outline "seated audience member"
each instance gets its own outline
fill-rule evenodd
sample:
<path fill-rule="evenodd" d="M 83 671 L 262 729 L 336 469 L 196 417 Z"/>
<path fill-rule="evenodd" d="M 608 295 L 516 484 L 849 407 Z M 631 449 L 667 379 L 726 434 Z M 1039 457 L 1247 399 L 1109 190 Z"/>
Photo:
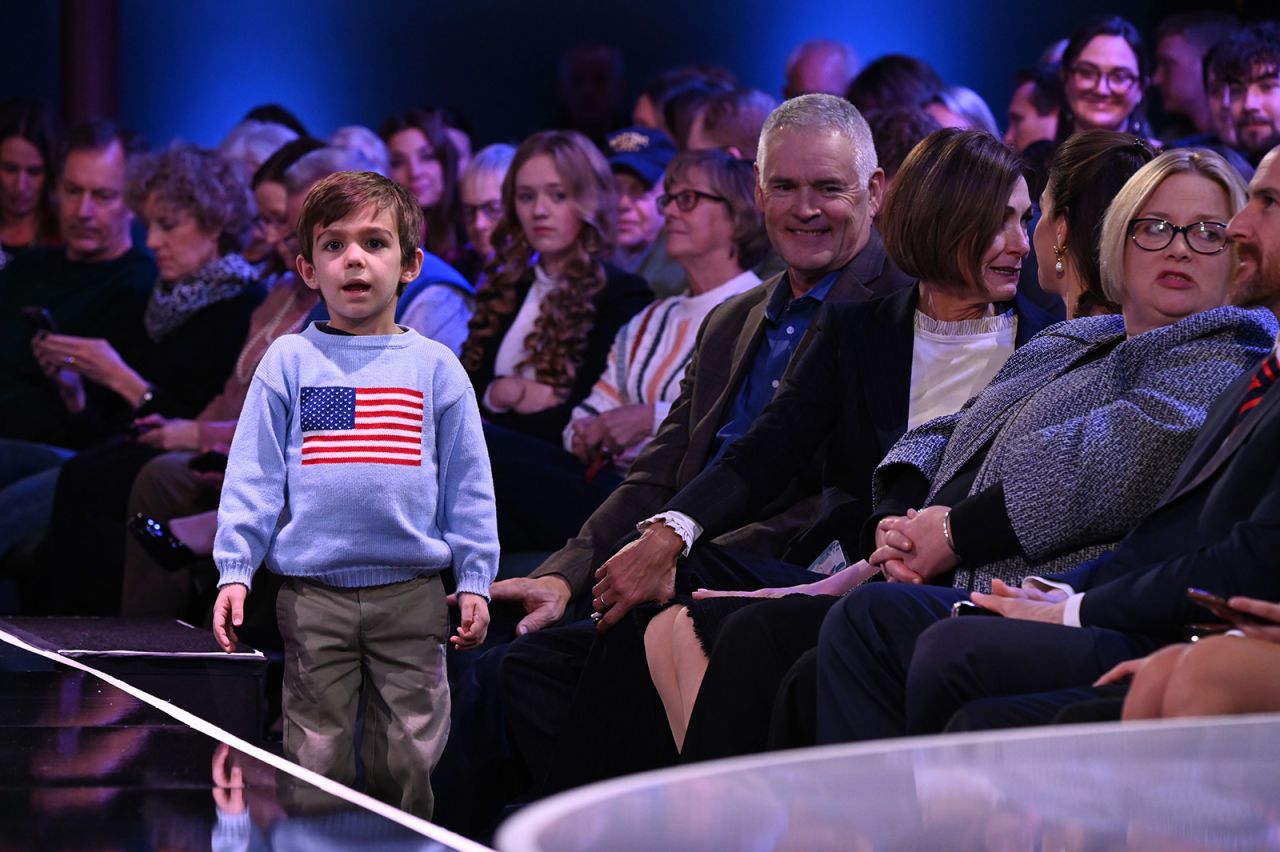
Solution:
<path fill-rule="evenodd" d="M 625 123 L 620 109 L 623 88 L 625 84 L 622 52 L 616 46 L 598 43 L 580 43 L 571 47 L 560 55 L 557 92 L 559 99 L 559 114 L 551 126 L 577 132 L 602 149 L 609 133 Z"/>
<path fill-rule="evenodd" d="M 1061 142 L 1075 132 L 1088 129 L 1102 129 L 1131 133 L 1145 139 L 1151 136 L 1143 107 L 1144 92 L 1149 79 L 1148 62 L 1141 37 L 1134 25 L 1122 18 L 1111 16 L 1098 16 L 1089 19 L 1073 32 L 1062 58 L 1059 73 L 1063 88 L 1063 105 L 1059 115 L 1056 141 Z"/>
<path fill-rule="evenodd" d="M 739 88 L 713 96 L 693 119 L 686 143 L 686 150 L 719 149 L 735 157 L 754 163 L 756 157 L 761 128 L 768 116 L 777 105 L 777 101 L 767 94 L 758 90 Z"/>
<path fill-rule="evenodd" d="M 121 131 L 113 124 L 102 122 L 77 128 L 69 135 L 58 187 L 60 218 L 65 247 L 30 250 L 3 270 L 6 378 L 7 414 L 1 420 L 6 437 L 39 438 L 76 448 L 102 436 L 101 422 L 71 415 L 59 382 L 51 382 L 33 347 L 36 336 L 53 329 L 78 337 L 102 336 L 110 347 L 132 352 L 142 346 L 143 332 L 140 322 L 156 269 L 144 252 L 132 248 L 129 229 L 133 216 L 125 202 L 126 150 Z M 106 403 L 114 396 L 110 388 L 91 386 L 90 396 L 102 394 Z M 24 309 L 46 307 L 53 325 Z"/>
<path fill-rule="evenodd" d="M 41 102 L 24 98 L 14 98 L 0 102 L 0 270 L 18 253 L 38 245 L 58 244 L 59 240 L 57 219 L 52 204 L 52 173 L 54 156 L 59 144 L 57 120 L 51 109 Z"/>
<path fill-rule="evenodd" d="M 1225 148 L 1238 152 L 1238 139 L 1232 113 L 1230 92 L 1224 74 L 1225 70 L 1219 58 L 1220 50 L 1229 39 L 1218 43 L 1206 53 L 1203 66 L 1204 85 L 1210 108 L 1210 118 L 1213 134 L 1213 141 L 1220 147 L 1214 150 Z M 1246 163 L 1249 169 L 1252 178 L 1252 167 Z"/>
<path fill-rule="evenodd" d="M 238 253 L 251 228 L 251 197 L 235 166 L 215 152 L 177 144 L 142 161 L 129 180 L 128 202 L 147 225 L 147 245 L 154 253 L 159 275 L 143 317 L 146 336 L 141 347 L 123 356 L 107 340 L 48 333 L 34 340 L 33 349 L 47 375 L 57 384 L 68 410 L 83 420 L 102 416 L 105 422 L 118 422 L 118 411 L 132 412 L 135 433 L 157 428 L 173 417 L 193 417 L 205 407 L 232 373 L 248 331 L 250 315 L 265 295 L 247 262 Z M 96 582 L 105 556 L 102 547 L 123 544 L 123 494 L 115 500 L 115 511 L 96 529 L 95 501 L 114 493 L 120 467 L 126 470 L 124 490 L 139 466 L 156 450 L 132 438 L 117 437 L 82 452 L 62 467 L 54 500 L 45 579 L 54 588 L 71 575 L 87 579 L 48 604 L 64 612 L 115 612 L 114 587 L 105 601 Z M 89 387 L 107 389 L 109 400 L 86 392 Z"/>
<path fill-rule="evenodd" d="M 691 82 L 669 93 L 663 104 L 663 120 L 678 150 L 687 150 L 689 134 L 697 117 L 715 96 L 732 90 L 736 84 L 717 77 L 708 76 Z"/>
<path fill-rule="evenodd" d="M 1252 165 L 1257 165 L 1265 155 L 1280 143 L 1280 26 L 1280 22 L 1264 22 L 1253 24 L 1233 35 L 1215 49 L 1214 66 L 1221 69 L 1221 77 L 1226 81 L 1238 145 Z"/>
<path fill-rule="evenodd" d="M 866 66 L 850 84 L 845 96 L 862 112 L 879 111 L 901 108 L 922 108 L 941 94 L 944 88 L 943 80 L 929 64 L 915 57 L 899 54 L 891 54 L 881 57 Z"/>
<path fill-rule="evenodd" d="M 1129 720 L 1280 712 L 1280 692 L 1275 674 L 1280 664 L 1280 604 L 1239 596 L 1227 601 L 1234 613 L 1214 612 L 1215 618 L 1228 617 L 1243 635 L 1205 636 L 1195 642 L 1170 645 L 1148 656 L 1125 661 L 1106 673 L 1095 685 L 1099 686 L 1132 678 L 1132 683 L 1124 700 L 1122 718 Z"/>
<path fill-rule="evenodd" d="M 832 742 L 938 731 L 969 700 L 1087 685 L 1116 663 L 1162 644 L 1191 606 L 1183 594 L 1189 584 L 1220 593 L 1273 593 L 1274 580 L 1256 588 L 1235 587 L 1269 546 L 1252 538 L 1249 514 L 1274 512 L 1267 498 L 1275 446 L 1222 457 L 1204 468 L 1233 421 L 1248 370 L 1275 342 L 1275 317 L 1269 310 L 1210 306 L 1224 301 L 1277 308 L 1275 280 L 1258 278 L 1259 265 L 1267 262 L 1254 235 L 1267 182 L 1254 179 L 1253 199 L 1229 227 L 1222 223 L 1244 204 L 1238 175 L 1215 153 L 1177 148 L 1153 160 L 1130 180 L 1106 212 L 1100 253 L 1104 286 L 1123 311 L 1122 335 L 1107 353 L 1065 374 L 1095 378 L 1067 400 L 1055 401 L 1062 380 L 1043 384 L 1000 431 L 1034 416 L 1041 403 L 1055 404 L 1054 417 L 1014 442 L 995 437 L 972 482 L 956 502 L 941 480 L 963 481 L 965 459 L 978 449 L 964 420 L 982 416 L 987 404 L 980 396 L 955 423 L 936 422 L 903 439 L 876 473 L 885 511 L 898 515 L 876 524 L 874 562 L 900 583 L 864 585 L 836 603 L 823 625 L 817 656 L 817 739 Z M 971 596 L 975 602 L 1012 618 L 947 619 L 950 608 Z M 1060 326 L 1045 342 L 1113 323 L 1113 317 L 1088 317 Z M 1131 388 L 1095 414 L 1071 418 L 1083 401 Z M 1026 623 L 1027 618 L 1064 624 L 1065 596 L 1086 590 L 1072 601 L 1067 623 L 1087 625 L 1087 630 Z M 954 569 L 952 588 L 913 584 Z M 1076 569 L 1045 583 L 1023 576 L 1061 569 Z M 1247 260 L 1233 273 L 1228 237 Z M 1205 416 L 1207 402 L 1227 388 L 1229 412 L 1221 401 Z M 902 485 L 913 479 L 934 484 L 909 495 Z M 1073 451 L 1067 456 L 1050 449 L 1053 437 Z M 1247 457 L 1249 473 L 1235 468 Z M 944 452 L 936 439 L 949 435 Z"/>
<path fill-rule="evenodd" d="M 993 114 L 981 96 L 971 89 L 961 86 L 949 85 L 933 100 L 924 106 L 925 111 L 931 115 L 944 127 L 985 131 L 998 138 L 1000 134 Z"/>
<path fill-rule="evenodd" d="M 388 147 L 390 168 L 388 176 L 407 189 L 422 205 L 426 230 L 423 248 L 454 267 L 470 265 L 471 260 L 466 250 L 465 233 L 457 196 L 458 155 L 440 116 L 421 110 L 409 110 L 391 116 L 382 125 L 379 134 Z"/>
<path fill-rule="evenodd" d="M 57 386 L 43 373 L 32 349 L 33 337 L 44 329 L 27 317 L 24 308 L 45 309 L 57 331 L 104 340 L 116 351 L 131 351 L 140 346 L 141 320 L 157 269 L 147 254 L 132 245 L 130 233 L 131 213 L 125 201 L 126 165 L 132 138 L 111 122 L 97 122 L 73 128 L 67 135 L 57 171 L 57 206 L 64 246 L 31 248 L 0 272 L 0 402 L 6 414 L 0 422 L 0 441 L 0 501 L 8 508 L 0 521 L 0 556 L 16 542 L 37 542 L 49 515 L 58 468 L 77 449 L 101 439 L 103 432 L 67 410 Z M 87 391 L 93 396 L 110 396 L 110 391 L 92 384 Z M 117 423 L 122 425 L 128 408 Z"/>
<path fill-rule="evenodd" d="M 387 175 L 390 171 L 389 153 L 386 145 L 380 137 L 369 128 L 362 125 L 348 125 L 340 128 L 330 137 L 329 144 L 333 147 L 357 151 L 373 166 L 372 170 L 380 174 Z"/>
<path fill-rule="evenodd" d="M 491 235 L 496 253 L 487 266 L 461 359 L 471 376 L 489 427 L 511 428 L 557 444 L 574 406 L 584 399 L 603 370 L 610 345 L 619 328 L 651 299 L 644 280 L 602 263 L 614 247 L 616 207 L 613 179 L 605 159 L 586 138 L 574 132 L 548 131 L 530 136 L 517 150 L 503 188 L 504 216 Z"/>
<path fill-rule="evenodd" d="M 289 110 L 280 104 L 270 103 L 256 106 L 247 113 L 241 121 L 255 121 L 280 125 L 292 131 L 299 137 L 311 137 L 310 133 L 300 119 Z"/>
<path fill-rule="evenodd" d="M 546 789 L 557 789 L 596 773 L 573 765 L 549 778 L 562 732 L 575 753 L 581 743 L 569 734 L 583 725 L 608 725 L 608 720 L 580 719 L 573 703 L 578 677 L 597 634 L 589 620 L 545 631 L 564 614 L 572 596 L 586 596 L 594 570 L 616 551 L 619 540 L 632 532 L 746 432 L 785 377 L 789 364 L 810 346 L 815 315 L 824 303 L 866 300 L 902 290 L 910 281 L 887 257 L 871 219 L 880 205 L 883 184 L 869 130 L 857 110 L 841 98 L 808 94 L 781 104 L 762 130 L 756 194 L 773 247 L 787 263 L 786 272 L 714 309 L 705 321 L 678 398 L 655 438 L 634 462 L 625 480 L 590 518 L 575 537 L 527 577 L 498 582 L 491 590 L 495 600 L 518 602 L 529 612 L 516 628 L 520 636 L 506 651 L 498 676 L 510 733 L 533 776 Z M 740 527 L 719 537 L 717 542 L 773 556 L 784 554 L 793 538 L 810 523 L 819 505 L 817 474 L 820 459 L 812 454 L 787 488 Z M 618 569 L 612 573 L 611 623 L 642 601 L 668 598 L 675 579 L 676 544 L 654 577 Z M 628 692 L 647 681 L 637 632 L 615 686 Z M 664 554 L 668 552 L 671 527 L 654 523 L 640 535 L 642 544 L 660 536 Z M 651 764 L 654 755 L 625 755 L 609 766 L 615 772 Z M 803 565 L 817 554 L 806 551 L 790 558 Z M 812 233 L 796 233 L 791 224 L 800 218 Z M 650 699 L 661 725 L 661 710 L 655 695 Z"/>
<path fill-rule="evenodd" d="M 866 116 L 874 139 L 879 163 L 885 174 L 886 192 L 892 187 L 892 183 L 903 163 L 912 150 L 925 138 L 942 127 L 928 112 L 918 108 L 900 108 L 870 113 Z"/>
<path fill-rule="evenodd" d="M 446 106 L 430 107 L 426 112 L 438 116 L 444 124 L 446 132 L 457 154 L 457 172 L 459 176 L 468 165 L 473 155 L 473 143 L 474 129 L 471 123 L 462 112 L 454 108 Z"/>
<path fill-rule="evenodd" d="M 263 163 L 283 145 L 298 138 L 298 134 L 283 125 L 252 120 L 245 120 L 233 128 L 217 147 L 217 152 L 239 169 L 243 181 L 247 183 Z"/>
<path fill-rule="evenodd" d="M 1221 48 L 1226 49 L 1229 38 L 1209 50 L 1204 59 L 1203 78 L 1210 110 L 1210 119 L 1213 130 L 1212 134 L 1202 137 L 1204 141 L 1192 147 L 1206 147 L 1222 155 L 1240 174 L 1243 180 L 1251 180 L 1255 169 L 1239 145 L 1232 110 L 1232 100 L 1224 74 L 1225 70 L 1219 58 Z M 1187 140 L 1179 140 L 1170 147 L 1184 147 Z"/>
<path fill-rule="evenodd" d="M 477 153 L 460 175 L 459 188 L 463 216 L 471 249 L 482 263 L 487 263 L 493 255 L 492 234 L 502 215 L 502 187 L 516 150 L 512 146 L 503 144 L 489 145 Z"/>
<path fill-rule="evenodd" d="M 1037 69 L 1020 71 L 1015 79 L 1015 89 L 1008 108 L 1008 124 L 1003 140 L 1020 154 L 1036 142 L 1053 142 L 1056 138 L 1062 95 L 1060 82 L 1055 71 L 1039 67 Z"/>
<path fill-rule="evenodd" d="M 620 330 L 609 353 L 606 368 L 589 396 L 575 408 L 563 433 L 563 449 L 511 432 L 492 446 L 500 537 L 505 551 L 552 550 L 570 538 L 622 479 L 633 461 L 654 436 L 675 401 L 703 319 L 715 306 L 760 284 L 760 279 L 748 269 L 762 257 L 768 245 L 760 215 L 754 203 L 751 166 L 715 150 L 679 154 L 667 170 L 663 195 L 658 200 L 667 217 L 665 229 L 673 258 L 679 263 L 691 281 L 691 294 L 658 300 L 637 314 Z"/>
<path fill-rule="evenodd" d="M 1106 295 L 1099 266 L 1099 251 L 1104 213 L 1123 186 L 1138 169 L 1152 159 L 1154 154 L 1146 144 L 1130 135 L 1094 129 L 1073 135 L 1056 149 L 1051 165 L 1047 185 L 1040 199 L 1041 218 L 1036 226 L 1033 241 L 1038 261 L 1039 289 L 1062 299 L 1068 318 L 1119 313 L 1121 309 Z"/>
<path fill-rule="evenodd" d="M 704 76 L 700 70 L 692 66 L 682 66 L 666 70 L 656 75 L 645 84 L 633 107 L 631 121 L 634 126 L 650 128 L 670 134 L 663 116 L 663 105 L 667 96 L 672 92 L 693 81 L 700 79 Z"/>
<path fill-rule="evenodd" d="M 257 278 L 269 287 L 281 275 L 292 270 L 293 257 L 286 257 L 278 250 L 287 222 L 287 192 L 284 185 L 284 175 L 288 168 L 302 156 L 326 146 L 322 141 L 307 138 L 298 138 L 283 145 L 254 172 L 250 183 L 256 204 L 257 212 L 248 243 L 242 254 L 254 265 Z"/>
<path fill-rule="evenodd" d="M 888 253 L 899 267 L 920 279 L 916 287 L 869 304 L 832 306 L 820 318 L 816 341 L 745 436 L 666 504 L 666 511 L 698 533 L 695 542 L 740 523 L 781 488 L 781 479 L 817 447 L 825 447 L 823 511 L 803 534 L 827 554 L 854 553 L 853 542 L 838 542 L 843 531 L 856 530 L 871 510 L 870 477 L 879 459 L 907 429 L 954 411 L 986 385 L 1015 350 L 1049 322 L 1048 317 L 1021 304 L 1014 310 L 1018 268 L 1029 249 L 1026 231 L 1031 203 L 1016 155 L 989 133 L 948 129 L 932 133 L 910 153 L 886 199 L 881 221 Z M 718 601 L 668 609 L 650 621 L 645 637 L 649 668 L 666 710 L 677 747 L 681 749 L 699 678 L 720 619 L 737 603 Z M 705 582 L 727 566 L 747 574 L 761 555 L 696 542 L 679 569 Z M 720 735 L 749 726 L 743 718 L 718 717 Z M 799 583 L 821 578 L 798 564 L 793 573 Z"/>
<path fill-rule="evenodd" d="M 785 82 L 782 93 L 785 100 L 804 94 L 819 93 L 843 96 L 858 70 L 857 55 L 852 45 L 829 39 L 815 39 L 803 43 L 794 48 L 788 57 L 784 68 Z"/>
<path fill-rule="evenodd" d="M 189 563 L 211 554 L 222 477 L 194 470 L 188 464 L 198 454 L 214 451 L 226 455 L 255 369 L 270 343 L 284 334 L 300 332 L 310 322 L 325 315 L 318 292 L 306 286 L 294 269 L 276 280 L 267 298 L 250 317 L 248 337 L 222 390 L 194 419 L 150 418 L 153 427 L 137 438 L 154 452 L 136 452 L 141 468 L 116 468 L 117 478 L 99 485 L 95 505 L 105 518 L 129 518 L 130 537 L 124 548 L 122 615 L 190 615 L 201 619 L 209 600 L 197 600 L 199 615 L 190 610 L 201 573 Z M 358 151 L 324 147 L 303 155 L 286 168 L 282 181 L 287 200 L 275 250 L 292 263 L 298 258 L 296 227 L 306 196 L 314 185 L 335 172 L 366 169 L 368 164 Z M 103 547 L 94 569 L 118 576 L 119 550 Z M 175 518 L 172 530 L 165 524 Z"/>
<path fill-rule="evenodd" d="M 617 250 L 610 261 L 620 269 L 640 275 L 659 298 L 686 293 L 689 286 L 681 267 L 667 254 L 662 234 L 663 214 L 656 203 L 663 190 L 662 175 L 676 152 L 670 138 L 660 132 L 641 128 L 628 128 L 609 135 L 607 154 L 617 193 Z"/>
<path fill-rule="evenodd" d="M 1155 34 L 1155 68 L 1150 85 L 1160 93 L 1161 108 L 1176 122 L 1159 134 L 1162 140 L 1184 147 L 1209 141 L 1213 134 L 1211 112 L 1204 80 L 1204 58 L 1212 47 L 1235 32 L 1240 26 L 1239 17 L 1229 12 L 1199 10 L 1169 15 L 1158 24 Z M 1193 137 L 1176 143 L 1182 137 Z"/>

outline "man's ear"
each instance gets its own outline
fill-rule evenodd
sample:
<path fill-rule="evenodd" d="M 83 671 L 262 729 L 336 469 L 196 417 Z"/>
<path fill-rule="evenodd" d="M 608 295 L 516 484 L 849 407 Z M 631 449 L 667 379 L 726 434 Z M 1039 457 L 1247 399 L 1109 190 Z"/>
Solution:
<path fill-rule="evenodd" d="M 868 210 L 873 218 L 879 211 L 883 202 L 885 190 L 885 175 L 883 169 L 877 168 L 872 174 L 867 184 L 868 200 Z"/>
<path fill-rule="evenodd" d="M 417 248 L 412 262 L 408 265 L 402 267 L 402 272 L 400 278 L 401 284 L 406 284 L 415 280 L 421 272 L 424 259 L 424 252 L 422 248 Z"/>
<path fill-rule="evenodd" d="M 754 197 L 757 208 L 763 211 L 765 202 L 763 190 L 761 184 L 761 174 L 758 160 L 753 165 L 753 172 L 755 177 L 754 184 Z"/>
<path fill-rule="evenodd" d="M 316 269 L 314 264 L 310 262 L 300 253 L 296 258 L 295 265 L 298 273 L 308 287 L 314 290 L 320 290 L 318 281 L 316 279 Z"/>

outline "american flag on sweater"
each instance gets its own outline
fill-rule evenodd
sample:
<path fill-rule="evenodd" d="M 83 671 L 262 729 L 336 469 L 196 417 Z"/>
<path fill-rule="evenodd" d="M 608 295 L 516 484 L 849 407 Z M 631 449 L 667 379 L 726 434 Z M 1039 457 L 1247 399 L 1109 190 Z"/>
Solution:
<path fill-rule="evenodd" d="M 420 465 L 424 415 L 423 392 L 404 388 L 362 388 L 332 386 L 328 387 L 302 387 L 301 408 L 303 440 L 302 465 L 353 463 Z"/>

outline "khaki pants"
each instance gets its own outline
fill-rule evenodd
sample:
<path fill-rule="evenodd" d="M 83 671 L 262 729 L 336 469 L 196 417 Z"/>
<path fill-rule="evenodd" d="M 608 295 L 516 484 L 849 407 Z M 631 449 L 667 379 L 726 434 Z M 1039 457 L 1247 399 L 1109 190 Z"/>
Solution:
<path fill-rule="evenodd" d="M 445 747 L 449 726 L 449 700 L 444 647 L 448 631 L 448 615 L 441 578 L 435 575 L 396 584 L 357 589 L 338 589 L 295 578 L 288 578 L 278 596 L 277 615 L 285 646 L 283 702 L 285 756 L 303 766 L 349 786 L 356 778 L 354 740 L 358 701 L 362 699 L 364 713 L 360 751 L 370 795 L 428 820 L 434 807 L 429 775 Z"/>

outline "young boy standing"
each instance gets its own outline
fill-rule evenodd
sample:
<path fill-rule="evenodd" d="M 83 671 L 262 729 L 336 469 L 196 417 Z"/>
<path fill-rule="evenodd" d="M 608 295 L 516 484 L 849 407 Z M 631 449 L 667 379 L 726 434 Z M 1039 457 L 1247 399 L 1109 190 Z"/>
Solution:
<path fill-rule="evenodd" d="M 214 548 L 221 583 L 212 621 L 219 644 L 232 651 L 253 574 L 260 563 L 286 578 L 276 608 L 284 644 L 284 751 L 291 760 L 348 785 L 356 779 L 354 739 L 358 699 L 365 703 L 360 754 L 371 795 L 428 819 L 434 802 L 428 779 L 448 736 L 449 704 L 443 645 L 449 618 L 440 573 L 451 566 L 459 594 L 462 624 L 451 641 L 461 649 L 482 643 L 488 626 L 487 592 L 496 572 L 498 552 L 492 481 L 475 395 L 460 364 L 447 348 L 393 322 L 398 295 L 422 264 L 422 208 L 398 185 L 372 172 L 338 172 L 311 189 L 300 218 L 298 270 L 306 285 L 321 292 L 331 319 L 274 341 L 257 369 L 230 450 Z"/>

